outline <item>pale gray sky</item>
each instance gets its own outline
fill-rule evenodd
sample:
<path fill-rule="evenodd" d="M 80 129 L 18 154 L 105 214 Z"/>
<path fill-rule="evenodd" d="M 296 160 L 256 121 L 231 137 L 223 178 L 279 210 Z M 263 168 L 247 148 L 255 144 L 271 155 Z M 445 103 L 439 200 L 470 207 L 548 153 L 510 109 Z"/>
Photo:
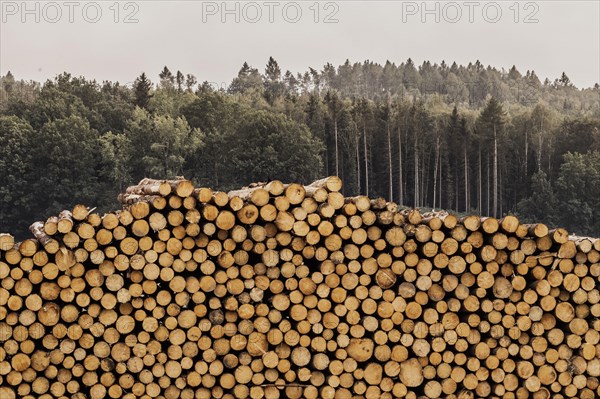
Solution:
<path fill-rule="evenodd" d="M 534 69 L 540 78 L 555 79 L 563 70 L 578 87 L 588 87 L 600 81 L 600 1 L 428 1 L 256 1 L 119 1 L 12 1 L 0 0 L 0 75 L 11 70 L 16 77 L 42 81 L 64 71 L 91 78 L 129 83 L 144 70 L 154 82 L 163 65 L 220 85 L 228 84 L 245 61 L 263 71 L 269 56 L 274 56 L 283 70 L 304 71 L 310 66 L 320 69 L 327 61 L 337 65 L 349 58 L 352 62 L 367 60 L 383 63 L 388 60 L 399 63 L 410 57 L 418 64 L 427 61 L 465 64 L 478 59 L 485 65 L 508 68 L 514 64 L 522 72 Z"/>

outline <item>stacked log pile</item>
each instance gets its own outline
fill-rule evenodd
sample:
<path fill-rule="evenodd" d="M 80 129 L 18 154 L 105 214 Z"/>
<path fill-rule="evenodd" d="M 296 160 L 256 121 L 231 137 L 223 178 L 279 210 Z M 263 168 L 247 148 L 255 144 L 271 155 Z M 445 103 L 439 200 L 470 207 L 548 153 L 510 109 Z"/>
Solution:
<path fill-rule="evenodd" d="M 445 398 L 600 398 L 600 240 L 570 237 L 565 230 L 522 224 L 513 216 L 495 219 L 404 209 L 380 199 L 342 196 L 340 180 L 333 176 L 305 186 L 274 181 L 227 193 L 194 187 L 188 180 L 161 181 L 145 179 L 119 196 L 124 209 L 101 216 L 81 205 L 30 226 L 34 237 L 16 244 L 10 235 L 0 234 L 0 399 L 25 398 L 162 398 L 169 399 L 250 398 L 254 399 Z"/>

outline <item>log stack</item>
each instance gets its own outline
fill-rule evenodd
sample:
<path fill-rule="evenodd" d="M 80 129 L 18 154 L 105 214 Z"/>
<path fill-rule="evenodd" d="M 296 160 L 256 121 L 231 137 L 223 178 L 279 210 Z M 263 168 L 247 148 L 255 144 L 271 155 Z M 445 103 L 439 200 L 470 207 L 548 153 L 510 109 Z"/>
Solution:
<path fill-rule="evenodd" d="M 253 399 L 448 398 L 580 398 L 600 398 L 600 240 L 572 237 L 563 229 L 550 230 L 542 224 L 524 225 L 514 215 L 499 219 L 470 216 L 462 218 L 443 212 L 422 212 L 364 196 L 344 198 L 339 177 L 329 177 L 306 186 L 270 181 L 227 193 L 194 187 L 188 180 L 159 181 L 146 178 L 119 196 L 124 209 L 101 216 L 82 205 L 31 225 L 32 238 L 16 244 L 10 235 L 0 234 L 0 398 L 75 398 Z"/>

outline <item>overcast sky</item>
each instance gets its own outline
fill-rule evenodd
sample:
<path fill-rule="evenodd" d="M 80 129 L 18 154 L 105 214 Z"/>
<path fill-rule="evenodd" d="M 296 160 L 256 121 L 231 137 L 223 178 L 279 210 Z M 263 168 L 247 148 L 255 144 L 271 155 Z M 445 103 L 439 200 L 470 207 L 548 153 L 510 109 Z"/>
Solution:
<path fill-rule="evenodd" d="M 269 56 L 273 56 L 284 71 L 305 71 L 309 66 L 320 69 L 328 61 L 338 66 L 348 58 L 353 62 L 368 59 L 382 64 L 387 60 L 399 63 L 410 57 L 418 64 L 427 61 L 465 64 L 478 59 L 484 64 L 506 69 L 515 64 L 520 71 L 535 70 L 540 78 L 557 78 L 563 70 L 578 87 L 588 87 L 600 81 L 600 1 L 460 1 L 452 2 L 372 1 L 259 1 L 255 2 L 189 1 L 86 1 L 26 2 L 0 0 L 0 76 L 10 70 L 18 78 L 43 81 L 65 71 L 91 78 L 129 83 L 144 70 L 154 82 L 164 65 L 218 85 L 227 85 L 245 61 L 262 71 Z"/>

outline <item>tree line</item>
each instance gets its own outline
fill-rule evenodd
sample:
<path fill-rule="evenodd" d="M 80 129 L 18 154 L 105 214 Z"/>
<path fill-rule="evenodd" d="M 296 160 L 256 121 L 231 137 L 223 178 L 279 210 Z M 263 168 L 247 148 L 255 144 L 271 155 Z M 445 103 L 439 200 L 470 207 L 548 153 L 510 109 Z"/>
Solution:
<path fill-rule="evenodd" d="M 0 79 L 0 231 L 24 232 L 29 223 L 77 203 L 85 203 L 103 210 L 114 209 L 116 193 L 145 176 L 170 178 L 183 175 L 201 185 L 228 190 L 254 181 L 274 179 L 308 182 L 324 175 L 339 175 L 345 182 L 344 195 L 382 196 L 407 206 L 442 209 L 496 216 L 514 213 L 528 220 L 564 226 L 579 234 L 600 235 L 600 86 L 578 90 L 564 73 L 554 81 L 540 81 L 533 70 L 522 74 L 514 66 L 507 71 L 482 66 L 479 62 L 465 66 L 425 63 L 417 67 L 410 59 L 400 64 L 345 63 L 337 67 L 327 64 L 320 70 L 310 69 L 303 73 L 282 72 L 277 62 L 270 57 L 263 73 L 245 63 L 227 88 L 218 88 L 208 82 L 199 83 L 194 75 L 162 68 L 155 83 L 143 72 L 130 88 L 115 82 L 99 82 L 65 73 L 43 83 L 15 79 L 10 72 Z"/>

